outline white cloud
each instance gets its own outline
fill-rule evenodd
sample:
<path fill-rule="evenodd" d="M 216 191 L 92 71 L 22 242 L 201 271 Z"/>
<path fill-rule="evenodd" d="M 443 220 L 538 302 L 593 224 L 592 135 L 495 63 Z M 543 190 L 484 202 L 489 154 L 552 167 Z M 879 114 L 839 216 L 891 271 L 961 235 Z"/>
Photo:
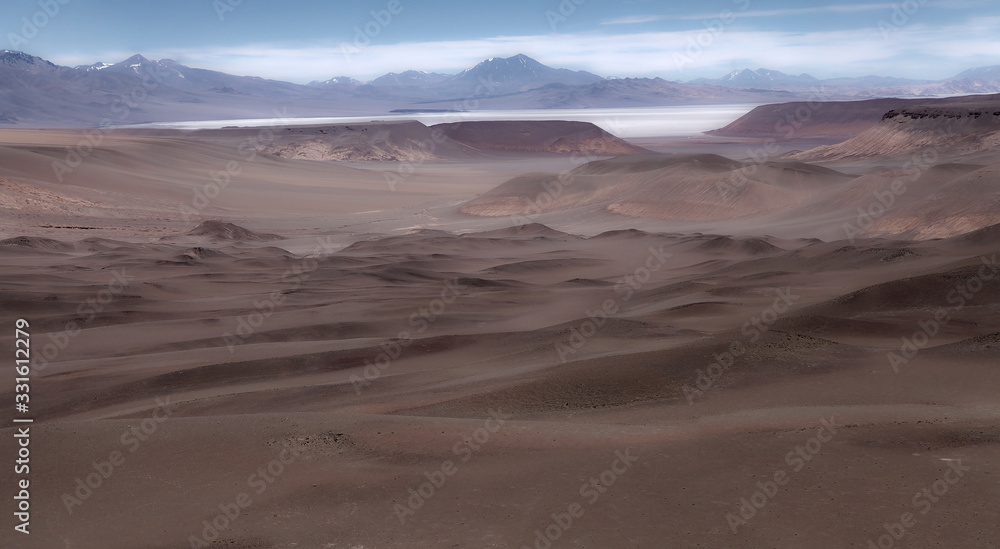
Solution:
<path fill-rule="evenodd" d="M 824 13 L 853 13 L 882 10 L 892 12 L 894 3 L 879 3 L 875 4 L 838 4 L 767 10 L 751 10 L 741 11 L 738 6 L 727 9 L 738 17 L 781 17 L 795 15 L 806 15 Z M 694 20 L 709 19 L 720 16 L 720 13 L 704 13 L 700 14 L 678 16 L 672 18 L 683 20 Z M 749 0 L 740 0 L 746 2 L 749 6 Z"/>

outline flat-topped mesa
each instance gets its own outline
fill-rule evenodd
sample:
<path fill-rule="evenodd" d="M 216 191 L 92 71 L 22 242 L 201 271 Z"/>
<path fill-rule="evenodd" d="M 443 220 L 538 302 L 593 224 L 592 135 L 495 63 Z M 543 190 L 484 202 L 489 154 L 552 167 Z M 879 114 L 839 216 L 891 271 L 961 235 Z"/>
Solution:
<path fill-rule="evenodd" d="M 838 144 L 820 147 L 797 154 L 793 158 L 808 162 L 871 158 L 881 156 L 894 156 L 914 154 L 926 149 L 932 149 L 939 156 L 974 154 L 1000 146 L 1000 95 L 990 95 L 934 100 L 892 109 L 883 114 L 878 123 L 855 137 Z"/>
<path fill-rule="evenodd" d="M 914 100 L 890 98 L 858 101 L 826 101 L 792 102 L 759 106 L 725 127 L 707 132 L 708 134 L 726 137 L 787 139 L 817 138 L 834 139 L 846 139 L 857 135 L 879 123 L 888 110 L 902 108 L 913 103 Z"/>
<path fill-rule="evenodd" d="M 812 101 L 762 105 L 724 127 L 706 133 L 726 137 L 767 138 L 783 140 L 809 138 L 832 139 L 848 139 L 859 135 L 885 121 L 904 117 L 914 119 L 944 119 L 949 120 L 990 118 L 1000 111 L 1000 95 L 976 95 L 938 99 L 912 99 L 886 98 L 855 101 Z"/>
<path fill-rule="evenodd" d="M 649 154 L 648 150 L 629 143 L 589 122 L 567 121 L 516 121 L 471 121 L 436 125 L 431 128 L 443 131 L 446 137 L 482 151 L 500 151 L 569 154 L 573 153 L 606 156 Z"/>

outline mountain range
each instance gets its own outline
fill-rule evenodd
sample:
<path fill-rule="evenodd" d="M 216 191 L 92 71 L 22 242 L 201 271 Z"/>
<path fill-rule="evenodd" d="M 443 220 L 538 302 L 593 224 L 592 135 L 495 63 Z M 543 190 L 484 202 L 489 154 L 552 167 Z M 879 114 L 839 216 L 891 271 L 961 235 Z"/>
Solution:
<path fill-rule="evenodd" d="M 98 63 L 68 68 L 20 51 L 0 51 L 0 126 L 74 127 L 191 120 L 358 115 L 377 115 L 395 111 L 493 109 L 601 108 L 723 103 L 770 103 L 808 98 L 816 86 L 829 87 L 836 98 L 1000 92 L 1000 66 L 974 69 L 937 83 L 878 77 L 820 80 L 804 74 L 796 76 L 765 69 L 736 71 L 720 79 L 703 79 L 684 83 L 655 78 L 607 79 L 588 72 L 549 67 L 525 55 L 491 58 L 454 75 L 412 70 L 384 75 L 365 83 L 345 75 L 303 85 L 251 76 L 241 76 L 185 66 L 171 59 L 151 60 L 137 54 L 117 63 Z"/>
<path fill-rule="evenodd" d="M 714 85 L 742 89 L 797 91 L 812 88 L 830 88 L 833 93 L 858 97 L 917 96 L 993 93 L 1000 92 L 1000 66 L 990 66 L 967 70 L 953 77 L 941 81 L 921 80 L 878 76 L 846 77 L 827 79 L 818 79 L 808 74 L 791 75 L 778 71 L 764 68 L 736 70 L 720 78 L 714 79 L 701 78 L 688 82 L 692 84 Z"/>

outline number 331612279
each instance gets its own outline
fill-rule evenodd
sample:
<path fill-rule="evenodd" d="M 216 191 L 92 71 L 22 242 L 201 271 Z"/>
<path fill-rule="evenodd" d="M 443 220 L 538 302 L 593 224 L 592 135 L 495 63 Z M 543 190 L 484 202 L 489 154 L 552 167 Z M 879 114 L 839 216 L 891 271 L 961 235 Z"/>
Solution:
<path fill-rule="evenodd" d="M 22 319 L 18 319 L 15 324 L 16 328 L 15 335 L 15 366 L 16 372 L 19 377 L 16 378 L 16 397 L 17 402 L 27 404 L 29 399 L 28 395 L 29 387 L 28 383 L 30 370 L 30 335 L 27 330 L 29 327 L 29 321 Z"/>

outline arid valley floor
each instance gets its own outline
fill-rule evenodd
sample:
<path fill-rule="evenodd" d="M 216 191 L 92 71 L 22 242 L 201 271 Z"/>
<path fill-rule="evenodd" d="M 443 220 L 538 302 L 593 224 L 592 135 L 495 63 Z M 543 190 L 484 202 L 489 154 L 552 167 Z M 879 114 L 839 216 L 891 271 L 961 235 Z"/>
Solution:
<path fill-rule="evenodd" d="M 415 123 L 207 130 L 0 130 L 0 294 L 4 349 L 14 360 L 16 319 L 28 320 L 31 346 L 30 427 L 30 537 L 13 532 L 18 426 L 3 428 L 4 547 L 51 549 L 264 548 L 931 548 L 1000 548 L 1000 111 L 1000 100 L 906 108 L 868 126 L 768 138 L 726 137 L 625 142 L 582 123 L 461 123 L 431 128 Z M 0 383 L 0 400 L 13 411 L 16 383 L 10 367 Z"/>

